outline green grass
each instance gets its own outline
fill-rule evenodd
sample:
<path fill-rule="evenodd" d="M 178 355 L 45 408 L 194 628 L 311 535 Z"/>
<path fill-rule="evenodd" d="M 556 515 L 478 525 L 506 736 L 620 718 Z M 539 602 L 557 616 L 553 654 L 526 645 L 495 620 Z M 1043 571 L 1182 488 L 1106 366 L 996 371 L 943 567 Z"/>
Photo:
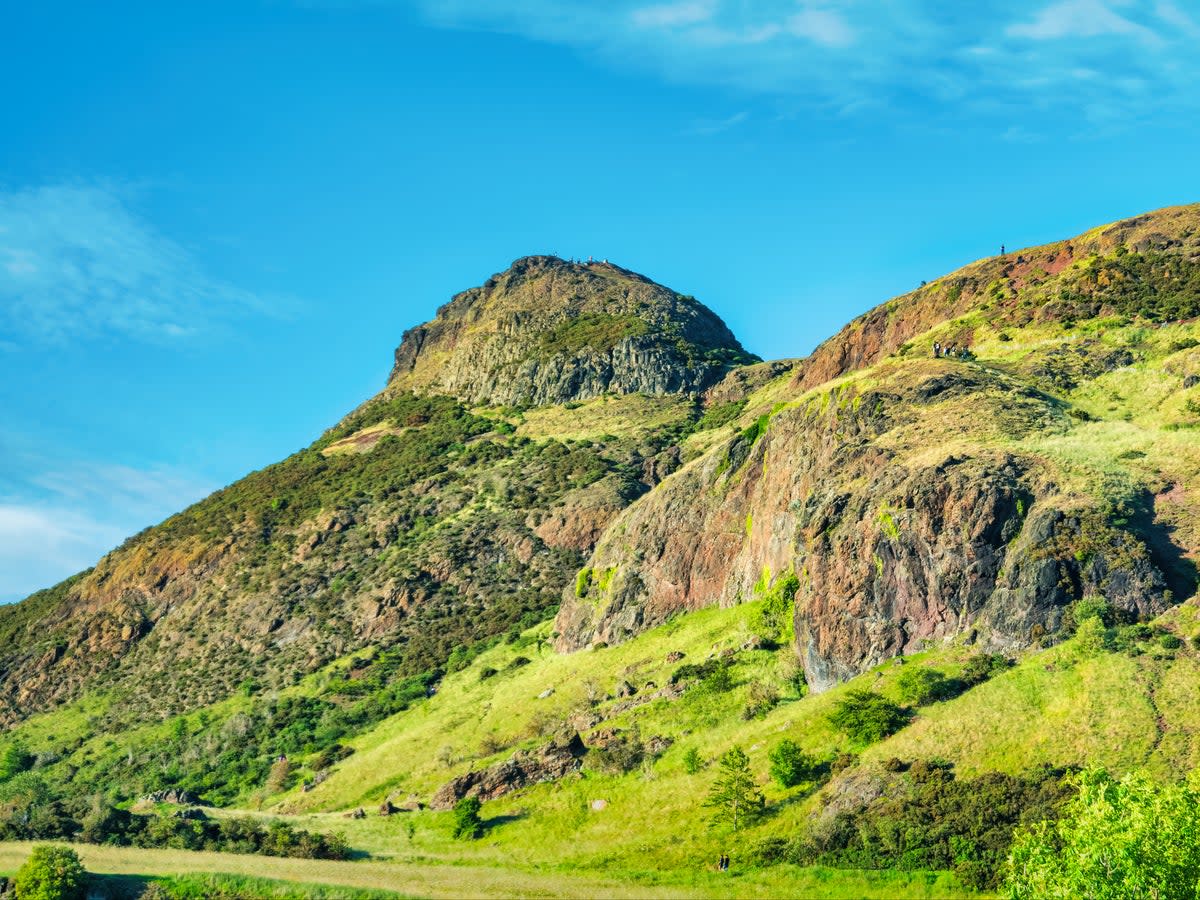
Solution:
<path fill-rule="evenodd" d="M 911 900 L 965 897 L 965 893 L 954 878 L 944 873 L 912 872 L 869 872 L 781 866 L 766 870 L 743 870 L 735 864 L 728 873 L 719 873 L 710 865 L 666 876 L 657 872 L 603 874 L 539 868 L 512 859 L 507 866 L 455 865 L 431 861 L 409 862 L 368 861 L 338 863 L 308 860 L 286 860 L 225 854 L 76 845 L 87 871 L 101 877 L 94 880 L 101 896 L 134 896 L 149 882 L 159 882 L 181 897 L 210 897 L 223 888 L 233 897 L 296 898 L 300 900 L 355 900 L 409 896 L 449 898 L 467 896 L 571 898 L 611 897 L 618 898 L 750 897 L 817 896 L 824 898 L 891 898 Z M 0 872 L 14 872 L 28 855 L 32 843 L 0 842 Z"/>

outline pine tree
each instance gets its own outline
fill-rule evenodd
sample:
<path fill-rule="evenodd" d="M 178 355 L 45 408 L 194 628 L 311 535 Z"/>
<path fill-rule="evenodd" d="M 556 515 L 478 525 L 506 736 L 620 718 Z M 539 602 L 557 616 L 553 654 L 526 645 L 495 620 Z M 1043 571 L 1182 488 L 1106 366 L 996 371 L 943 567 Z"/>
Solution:
<path fill-rule="evenodd" d="M 712 819 L 713 824 L 728 824 L 736 831 L 754 821 L 763 812 L 765 800 L 750 769 L 749 758 L 739 746 L 734 746 L 720 758 L 718 775 L 711 788 L 705 805 L 714 808 Z"/>

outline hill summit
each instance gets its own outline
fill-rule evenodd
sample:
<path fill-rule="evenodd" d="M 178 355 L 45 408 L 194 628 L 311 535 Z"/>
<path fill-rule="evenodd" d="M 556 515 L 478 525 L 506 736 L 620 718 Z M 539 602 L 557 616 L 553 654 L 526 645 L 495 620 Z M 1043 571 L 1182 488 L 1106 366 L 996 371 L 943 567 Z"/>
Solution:
<path fill-rule="evenodd" d="M 575 263 L 552 256 L 530 256 L 516 260 L 509 269 L 460 294 L 438 310 L 435 320 L 406 331 L 396 353 L 388 389 L 451 395 L 465 402 L 539 406 L 587 399 L 607 394 L 696 394 L 713 384 L 733 365 L 754 361 L 716 314 L 699 302 L 609 262 Z"/>

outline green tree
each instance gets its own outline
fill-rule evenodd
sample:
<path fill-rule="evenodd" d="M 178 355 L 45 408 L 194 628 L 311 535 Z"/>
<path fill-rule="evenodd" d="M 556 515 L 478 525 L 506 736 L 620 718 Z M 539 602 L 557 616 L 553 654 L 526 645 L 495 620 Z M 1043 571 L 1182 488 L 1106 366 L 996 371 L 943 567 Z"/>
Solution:
<path fill-rule="evenodd" d="M 883 697 L 868 690 L 852 690 L 842 697 L 828 717 L 831 724 L 846 735 L 856 744 L 863 745 L 874 743 L 896 732 L 908 722 L 909 714 L 899 706 Z"/>
<path fill-rule="evenodd" d="M 806 753 L 793 740 L 784 738 L 768 753 L 769 773 L 773 779 L 783 787 L 788 788 L 815 779 L 818 766 L 817 761 Z"/>
<path fill-rule="evenodd" d="M 719 773 L 710 790 L 705 805 L 714 809 L 712 820 L 714 824 L 728 824 L 735 831 L 751 823 L 762 814 L 765 804 L 765 800 L 750 770 L 749 758 L 739 746 L 734 746 L 722 756 L 719 762 Z"/>
<path fill-rule="evenodd" d="M 18 743 L 11 743 L 0 752 L 0 783 L 5 782 L 28 769 L 34 760 Z"/>
<path fill-rule="evenodd" d="M 460 800 L 454 808 L 453 837 L 457 839 L 477 839 L 482 833 L 482 820 L 480 816 L 481 802 L 478 797 L 471 796 Z"/>
<path fill-rule="evenodd" d="M 75 851 L 68 847 L 57 845 L 38 845 L 33 848 L 29 858 L 17 872 L 14 881 L 16 900 L 82 900 L 86 892 L 87 875 Z"/>
<path fill-rule="evenodd" d="M 1010 900 L 1085 897 L 1095 900 L 1122 900 L 1196 898 L 1200 881 L 1200 793 L 1195 784 L 1157 784 L 1145 771 L 1135 771 L 1116 781 L 1105 770 L 1091 769 L 1078 775 L 1078 795 L 1067 804 L 1059 821 L 1025 826 L 1016 832 L 1007 867 L 1007 894 Z"/>
<path fill-rule="evenodd" d="M 693 775 L 699 772 L 703 765 L 703 760 L 699 752 L 696 747 L 689 747 L 683 757 L 683 764 L 685 771 L 689 774 Z"/>

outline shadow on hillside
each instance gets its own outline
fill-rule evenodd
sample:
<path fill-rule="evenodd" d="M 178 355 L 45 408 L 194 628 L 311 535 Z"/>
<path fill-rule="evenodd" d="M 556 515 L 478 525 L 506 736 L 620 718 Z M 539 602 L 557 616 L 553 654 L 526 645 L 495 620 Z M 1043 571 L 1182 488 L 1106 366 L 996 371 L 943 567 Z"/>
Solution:
<path fill-rule="evenodd" d="M 134 900 L 142 896 L 153 880 L 148 876 L 128 874 L 88 874 L 87 896 L 99 900 Z"/>
<path fill-rule="evenodd" d="M 1196 593 L 1200 575 L 1194 562 L 1186 556 L 1184 550 L 1173 539 L 1176 526 L 1159 518 L 1158 504 L 1170 495 L 1170 491 L 1156 496 L 1142 490 L 1134 502 L 1134 510 L 1129 520 L 1131 528 L 1145 544 L 1156 567 L 1162 572 L 1167 585 L 1177 602 L 1184 602 Z"/>
<path fill-rule="evenodd" d="M 523 810 L 514 813 L 496 816 L 482 820 L 482 829 L 483 835 L 488 835 L 495 829 L 503 826 L 512 822 L 521 820 L 527 818 L 528 813 Z"/>

